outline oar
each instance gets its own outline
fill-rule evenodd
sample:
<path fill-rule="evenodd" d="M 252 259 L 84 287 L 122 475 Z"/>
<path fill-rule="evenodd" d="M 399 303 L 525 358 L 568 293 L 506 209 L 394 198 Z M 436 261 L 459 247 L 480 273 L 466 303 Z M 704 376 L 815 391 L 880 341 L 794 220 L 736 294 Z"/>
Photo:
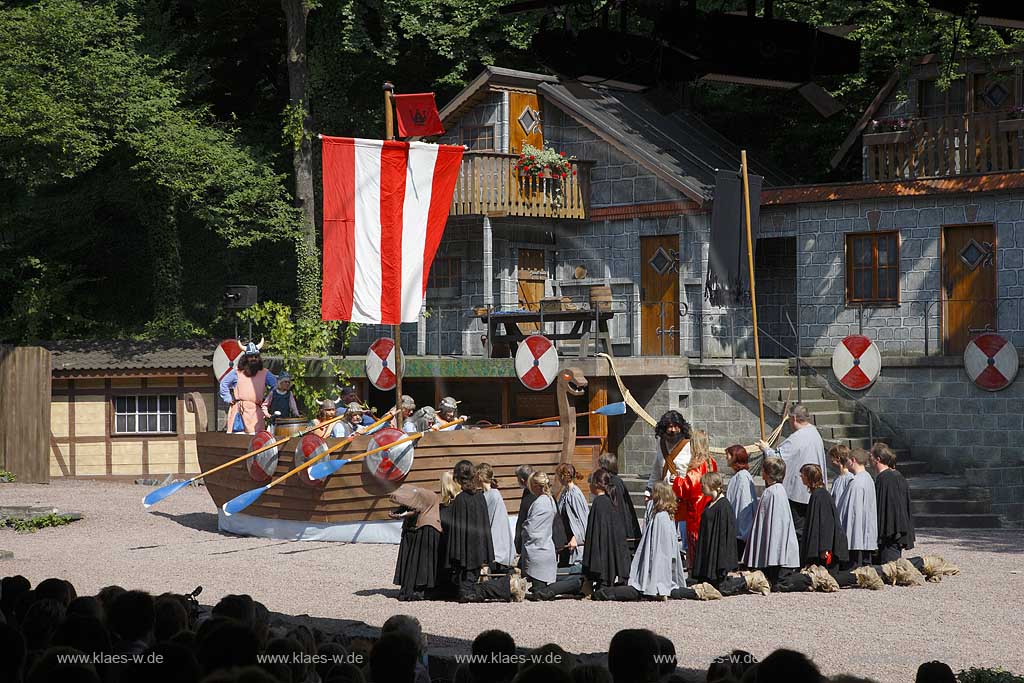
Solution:
<path fill-rule="evenodd" d="M 384 450 L 388 450 L 394 447 L 420 438 L 432 430 L 410 434 L 391 443 L 371 450 L 355 456 L 351 459 L 333 460 L 321 462 L 310 468 L 309 475 L 310 479 L 317 480 L 325 479 L 338 471 L 342 467 L 350 462 Z M 462 416 L 453 421 L 440 424 L 438 430 L 461 423 L 466 420 L 467 416 Z"/>
<path fill-rule="evenodd" d="M 357 436 L 361 433 L 354 433 L 336 444 L 302 464 L 294 468 L 277 479 L 263 486 L 246 492 L 225 503 L 222 508 L 225 514 L 229 516 L 243 510 L 252 504 L 265 492 L 271 488 L 283 482 L 292 476 L 306 469 L 327 455 L 341 448 L 351 442 Z M 369 430 L 390 419 L 393 413 L 390 411 L 367 428 Z M 345 460 L 340 462 L 349 462 Z"/>
<path fill-rule="evenodd" d="M 143 500 L 144 507 L 148 508 L 197 480 L 229 467 L 237 463 L 281 445 L 294 438 L 303 436 L 322 427 L 344 419 L 344 414 L 330 419 L 300 431 L 280 441 L 273 441 L 261 447 L 186 480 L 167 485 L 150 492 Z"/>
<path fill-rule="evenodd" d="M 617 402 L 611 403 L 591 411 L 579 412 L 575 414 L 578 417 L 594 414 L 609 416 L 616 416 L 625 414 L 627 410 L 626 402 Z M 539 424 L 547 426 L 549 422 L 558 420 L 558 416 L 553 416 L 506 424 L 507 425 L 493 425 L 485 428 L 490 429 L 505 427 L 532 425 Z M 559 423 L 553 422 L 556 426 Z"/>

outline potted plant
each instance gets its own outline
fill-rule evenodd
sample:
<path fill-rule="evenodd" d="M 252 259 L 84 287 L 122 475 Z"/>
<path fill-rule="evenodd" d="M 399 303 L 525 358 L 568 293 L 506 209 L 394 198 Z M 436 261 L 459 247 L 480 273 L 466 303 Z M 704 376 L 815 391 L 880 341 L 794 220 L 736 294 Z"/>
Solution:
<path fill-rule="evenodd" d="M 571 164 L 574 157 L 568 157 L 563 153 L 550 148 L 537 148 L 528 144 L 524 144 L 515 168 L 522 185 L 528 188 L 536 181 L 540 181 L 542 191 L 550 194 L 553 206 L 558 209 L 565 204 L 565 180 L 570 174 L 577 175 Z"/>
<path fill-rule="evenodd" d="M 864 145 L 890 144 L 907 141 L 910 136 L 910 129 L 913 119 L 902 117 L 889 117 L 871 121 L 864 136 Z"/>

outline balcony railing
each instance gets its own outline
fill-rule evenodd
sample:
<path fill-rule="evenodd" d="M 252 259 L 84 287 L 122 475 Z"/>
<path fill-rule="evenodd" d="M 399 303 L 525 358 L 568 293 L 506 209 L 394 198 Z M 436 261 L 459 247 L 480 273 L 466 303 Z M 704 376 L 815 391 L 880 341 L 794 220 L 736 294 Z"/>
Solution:
<path fill-rule="evenodd" d="M 453 198 L 450 215 L 485 215 L 584 219 L 588 216 L 591 161 L 570 161 L 574 172 L 564 179 L 519 177 L 515 169 L 518 155 L 490 152 L 467 151 L 464 156 Z"/>
<path fill-rule="evenodd" d="M 940 117 L 910 119 L 907 129 L 888 132 L 868 133 L 863 136 L 865 181 L 877 181 L 940 177 L 1020 170 L 1024 169 L 1024 120 L 1004 111 L 991 113 L 955 115 Z"/>

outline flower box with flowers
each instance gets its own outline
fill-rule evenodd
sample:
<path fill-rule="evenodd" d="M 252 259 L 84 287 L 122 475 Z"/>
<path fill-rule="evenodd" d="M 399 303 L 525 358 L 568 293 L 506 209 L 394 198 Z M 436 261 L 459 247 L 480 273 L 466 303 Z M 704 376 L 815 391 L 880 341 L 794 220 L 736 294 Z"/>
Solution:
<path fill-rule="evenodd" d="M 528 194 L 537 191 L 549 196 L 554 207 L 559 208 L 565 205 L 565 183 L 567 178 L 577 174 L 571 162 L 574 158 L 550 148 L 537 148 L 524 143 L 515 167 L 523 193 Z"/>
<path fill-rule="evenodd" d="M 1009 109 L 1006 113 L 1006 118 L 998 120 L 998 127 L 1000 132 L 1012 132 L 1019 133 L 1024 132 L 1024 106 L 1019 105 Z"/>
<path fill-rule="evenodd" d="M 870 122 L 862 140 L 866 146 L 909 142 L 910 136 L 911 118 L 893 117 L 874 120 Z"/>

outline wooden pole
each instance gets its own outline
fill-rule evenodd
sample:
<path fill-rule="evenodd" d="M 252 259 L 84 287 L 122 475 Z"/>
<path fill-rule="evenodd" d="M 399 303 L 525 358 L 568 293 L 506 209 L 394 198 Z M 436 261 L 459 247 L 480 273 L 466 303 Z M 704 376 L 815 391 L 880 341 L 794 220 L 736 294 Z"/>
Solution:
<path fill-rule="evenodd" d="M 751 222 L 750 197 L 746 150 L 741 150 L 742 176 L 746 238 L 753 326 L 753 334 L 757 388 L 759 408 L 760 438 L 764 441 L 766 436 L 764 411 L 762 378 L 760 362 L 758 324 L 756 298 L 755 276 Z"/>
<path fill-rule="evenodd" d="M 395 344 L 395 365 L 394 372 L 396 377 L 395 396 L 395 403 L 396 409 L 395 416 L 396 428 L 401 429 L 404 421 L 402 413 L 402 356 L 400 331 L 400 324 L 394 324 L 393 329 L 393 336 Z M 386 81 L 383 85 L 385 116 L 385 140 L 394 140 L 394 122 L 393 99 L 394 87 L 392 83 Z M 401 272 L 399 272 L 396 291 L 401 295 Z"/>

